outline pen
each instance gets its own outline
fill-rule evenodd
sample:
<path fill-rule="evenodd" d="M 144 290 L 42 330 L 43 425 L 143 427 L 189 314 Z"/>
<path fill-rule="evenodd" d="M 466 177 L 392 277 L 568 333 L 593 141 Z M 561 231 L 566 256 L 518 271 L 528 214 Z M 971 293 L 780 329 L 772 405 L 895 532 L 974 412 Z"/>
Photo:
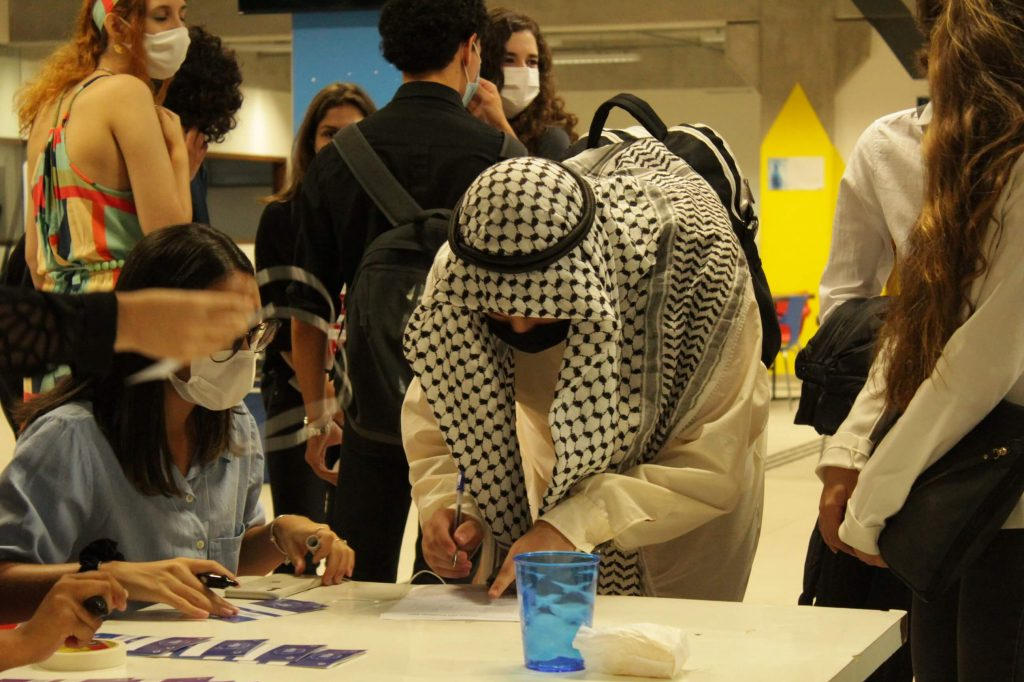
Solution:
<path fill-rule="evenodd" d="M 465 479 L 463 473 L 460 468 L 457 480 L 456 492 L 455 511 L 452 529 L 453 540 L 455 532 L 462 523 L 462 507 Z M 457 562 L 458 550 L 457 544 L 456 549 L 452 557 L 452 568 L 454 568 Z"/>
<path fill-rule="evenodd" d="M 238 582 L 228 577 L 212 573 L 201 573 L 196 576 L 205 587 L 212 588 L 220 588 L 235 587 L 239 586 Z"/>
<path fill-rule="evenodd" d="M 97 617 L 103 617 L 109 615 L 109 609 L 106 600 L 100 594 L 86 599 L 82 602 L 83 607 L 91 614 Z"/>

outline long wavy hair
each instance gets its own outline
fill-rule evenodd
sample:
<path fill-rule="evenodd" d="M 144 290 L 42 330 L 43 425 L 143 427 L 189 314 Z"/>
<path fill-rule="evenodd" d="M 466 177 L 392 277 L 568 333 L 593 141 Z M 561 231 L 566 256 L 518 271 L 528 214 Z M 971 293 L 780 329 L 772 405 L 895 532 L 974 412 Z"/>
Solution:
<path fill-rule="evenodd" d="M 916 55 L 918 70 L 920 77 L 927 77 L 928 69 L 928 42 L 935 25 L 947 0 L 916 0 L 916 7 L 915 22 L 919 31 L 926 41 Z"/>
<path fill-rule="evenodd" d="M 540 92 L 535 100 L 521 113 L 509 121 L 518 138 L 531 153 L 536 152 L 536 142 L 547 127 L 563 128 L 573 142 L 579 138 L 575 130 L 579 118 L 565 110 L 564 100 L 557 95 L 553 67 L 552 53 L 536 21 L 530 17 L 504 8 L 496 8 L 489 13 L 489 24 L 482 39 L 482 77 L 493 82 L 500 90 L 504 84 L 504 75 L 502 68 L 506 51 L 506 44 L 512 35 L 521 31 L 528 31 L 535 37 L 538 47 L 540 86 Z"/>
<path fill-rule="evenodd" d="M 994 209 L 1024 148 L 1024 4 L 1017 0 L 957 0 L 946 4 L 932 32 L 929 59 L 929 78 L 933 99 L 934 117 L 925 136 L 926 196 L 923 210 L 909 238 L 905 256 L 899 261 L 900 291 L 891 303 L 880 346 L 890 353 L 886 371 L 886 402 L 889 407 L 903 411 L 921 384 L 931 375 L 947 341 L 973 309 L 969 294 L 972 284 L 987 271 L 986 244 L 996 244 L 1003 226 L 993 219 Z"/>
<path fill-rule="evenodd" d="M 285 189 L 278 193 L 264 199 L 266 203 L 290 201 L 296 196 L 309 166 L 316 154 L 314 147 L 317 128 L 330 110 L 337 106 L 348 105 L 355 107 L 366 117 L 378 110 L 372 99 L 360 86 L 352 83 L 336 82 L 325 87 L 314 96 L 307 109 L 293 144 L 289 182 Z"/>
<path fill-rule="evenodd" d="M 166 431 L 164 404 L 167 380 L 128 385 L 126 379 L 152 364 L 152 360 L 133 353 L 117 353 L 107 375 L 99 377 L 68 377 L 52 390 L 22 405 L 15 417 L 26 428 L 42 416 L 72 401 L 91 401 L 94 418 L 113 450 L 126 478 L 144 495 L 180 496 L 182 492 L 175 482 Z M 149 288 L 205 289 L 234 272 L 252 275 L 253 267 L 246 255 L 227 235 L 207 225 L 193 223 L 168 227 L 147 235 L 131 250 L 114 291 L 131 291 Z M 189 427 L 195 438 L 195 462 L 205 466 L 231 447 L 232 410 L 215 411 L 196 405 L 189 416 Z"/>
<path fill-rule="evenodd" d="M 31 127 L 37 115 L 71 86 L 83 80 L 86 76 L 97 68 L 100 58 L 109 46 L 108 31 L 97 27 L 93 20 L 92 11 L 95 0 L 83 0 L 74 27 L 72 38 L 48 58 L 39 75 L 19 92 L 16 98 L 16 103 L 21 133 L 26 134 Z M 121 0 L 111 9 L 111 14 L 125 21 L 126 41 L 120 44 L 130 57 L 130 73 L 152 86 L 147 74 L 143 38 L 145 32 L 146 0 Z"/>

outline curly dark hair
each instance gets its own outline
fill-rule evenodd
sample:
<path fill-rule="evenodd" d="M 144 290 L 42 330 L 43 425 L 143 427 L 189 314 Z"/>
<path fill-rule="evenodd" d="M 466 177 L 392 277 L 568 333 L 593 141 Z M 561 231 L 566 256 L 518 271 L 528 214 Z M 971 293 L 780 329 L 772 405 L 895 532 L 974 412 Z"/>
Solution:
<path fill-rule="evenodd" d="M 381 39 L 381 50 L 384 58 L 402 72 L 414 75 L 425 74 L 441 70 L 451 63 L 460 45 L 476 34 L 481 34 L 488 23 L 484 0 L 388 0 L 382 9 L 379 24 Z"/>
<path fill-rule="evenodd" d="M 190 26 L 189 33 L 191 41 L 185 60 L 170 85 L 163 105 L 178 115 L 184 129 L 197 129 L 203 134 L 207 142 L 223 142 L 225 137 L 237 124 L 236 114 L 242 104 L 243 99 L 240 89 L 242 75 L 234 51 L 225 47 L 221 39 L 199 26 Z"/>
<path fill-rule="evenodd" d="M 573 142 L 579 138 L 575 130 L 579 118 L 565 110 L 564 100 L 556 95 L 556 91 L 551 50 L 544 37 L 537 22 L 530 17 L 504 8 L 497 8 L 490 12 L 488 26 L 482 38 L 482 77 L 493 82 L 500 90 L 504 85 L 504 74 L 502 68 L 506 51 L 506 44 L 512 35 L 521 31 L 530 31 L 537 41 L 538 49 L 540 80 L 540 91 L 537 97 L 525 110 L 509 121 L 519 139 L 532 154 L 536 152 L 535 145 L 546 128 L 563 128 Z"/>

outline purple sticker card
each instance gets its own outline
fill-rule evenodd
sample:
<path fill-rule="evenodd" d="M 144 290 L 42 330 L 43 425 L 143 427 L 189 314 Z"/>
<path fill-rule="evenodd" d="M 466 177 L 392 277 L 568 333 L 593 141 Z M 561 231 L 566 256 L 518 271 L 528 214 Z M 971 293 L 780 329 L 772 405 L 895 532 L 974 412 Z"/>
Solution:
<path fill-rule="evenodd" d="M 254 605 L 295 613 L 304 613 L 322 610 L 327 607 L 320 603 L 302 600 L 286 599 L 272 599 L 253 602 Z"/>
<path fill-rule="evenodd" d="M 258 663 L 267 664 L 276 664 L 285 665 L 297 660 L 313 652 L 323 648 L 323 645 L 281 645 L 263 654 L 256 659 Z"/>
<path fill-rule="evenodd" d="M 366 652 L 366 650 L 344 650 L 326 649 L 311 653 L 295 661 L 288 664 L 294 666 L 323 669 L 331 668 L 345 661 L 358 656 Z"/>
<path fill-rule="evenodd" d="M 188 647 L 190 647 L 210 639 L 209 637 L 173 637 L 155 641 L 129 651 L 130 655 L 141 656 L 158 657 L 169 656 Z"/>
<path fill-rule="evenodd" d="M 265 643 L 267 639 L 250 639 L 248 640 L 225 640 L 218 643 L 195 657 L 205 659 L 233 659 L 246 654 Z"/>

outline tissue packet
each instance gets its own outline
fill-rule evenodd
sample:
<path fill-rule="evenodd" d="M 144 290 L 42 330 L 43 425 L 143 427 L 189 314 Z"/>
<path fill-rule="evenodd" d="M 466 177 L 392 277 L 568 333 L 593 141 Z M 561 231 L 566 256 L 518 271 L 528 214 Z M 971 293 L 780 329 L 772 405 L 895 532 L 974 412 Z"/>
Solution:
<path fill-rule="evenodd" d="M 649 623 L 640 623 L 622 626 L 594 629 L 585 625 L 580 628 L 572 645 L 581 652 L 587 670 L 609 674 L 671 679 L 679 673 L 689 655 L 689 647 L 683 631 L 677 628 Z"/>

